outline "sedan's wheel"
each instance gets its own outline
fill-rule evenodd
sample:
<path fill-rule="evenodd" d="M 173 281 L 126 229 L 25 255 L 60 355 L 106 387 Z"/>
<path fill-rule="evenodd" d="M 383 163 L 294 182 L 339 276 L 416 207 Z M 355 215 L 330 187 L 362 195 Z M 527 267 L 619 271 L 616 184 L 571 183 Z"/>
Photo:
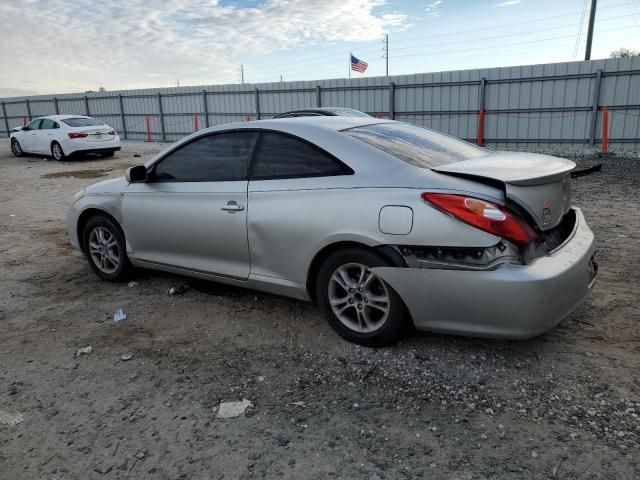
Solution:
<path fill-rule="evenodd" d="M 373 332 L 379 329 L 389 317 L 390 299 L 387 288 L 382 280 L 373 273 L 364 265 L 357 263 L 350 263 L 339 267 L 331 277 L 328 290 L 328 297 L 334 314 L 343 325 L 352 330 L 363 333 Z"/>
<path fill-rule="evenodd" d="M 383 346 L 399 340 L 406 315 L 404 304 L 396 292 L 370 269 L 377 267 L 390 265 L 383 257 L 372 251 L 361 249 L 345 249 L 332 254 L 320 268 L 317 283 L 317 297 L 331 326 L 342 336 L 349 341 L 368 346 Z"/>
<path fill-rule="evenodd" d="M 20 157 L 24 154 L 20 144 L 18 140 L 12 138 L 11 143 L 11 148 L 12 152 L 15 156 Z"/>
<path fill-rule="evenodd" d="M 91 267 L 98 276 L 107 281 L 120 282 L 127 280 L 131 274 L 132 268 L 127 256 L 124 237 L 119 227 L 109 217 L 98 215 L 89 219 L 83 230 L 83 247 Z"/>
<path fill-rule="evenodd" d="M 63 150 L 59 143 L 55 142 L 54 142 L 51 147 L 51 152 L 54 159 L 58 161 L 61 161 L 65 159 L 65 155 Z"/>

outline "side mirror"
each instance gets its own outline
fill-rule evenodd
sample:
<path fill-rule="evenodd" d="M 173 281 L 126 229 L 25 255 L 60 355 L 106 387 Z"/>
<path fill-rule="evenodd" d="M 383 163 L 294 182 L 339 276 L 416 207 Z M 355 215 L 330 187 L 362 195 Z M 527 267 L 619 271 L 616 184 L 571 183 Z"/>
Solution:
<path fill-rule="evenodd" d="M 126 170 L 125 175 L 126 180 L 130 183 L 137 183 L 146 182 L 148 177 L 146 167 L 143 165 L 136 166 L 130 167 Z"/>

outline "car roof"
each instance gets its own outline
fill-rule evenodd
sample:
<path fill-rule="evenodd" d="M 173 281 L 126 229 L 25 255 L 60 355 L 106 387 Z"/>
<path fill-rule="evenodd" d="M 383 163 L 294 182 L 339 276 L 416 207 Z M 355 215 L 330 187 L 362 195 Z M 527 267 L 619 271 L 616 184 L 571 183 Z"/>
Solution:
<path fill-rule="evenodd" d="M 332 130 L 339 131 L 362 126 L 383 123 L 389 123 L 394 121 L 383 119 L 378 119 L 371 117 L 324 116 L 311 116 L 307 117 L 282 118 L 267 120 L 263 120 L 251 122 L 245 122 L 241 125 L 248 125 L 252 124 L 257 127 L 264 128 L 268 128 L 271 126 L 279 129 L 284 123 L 297 126 L 306 125 L 310 127 L 320 127 Z"/>
<path fill-rule="evenodd" d="M 72 118 L 92 118 L 85 115 L 78 115 L 62 114 L 59 114 L 55 115 L 51 115 L 41 116 L 33 119 L 46 119 L 44 118 L 55 120 L 62 120 Z"/>

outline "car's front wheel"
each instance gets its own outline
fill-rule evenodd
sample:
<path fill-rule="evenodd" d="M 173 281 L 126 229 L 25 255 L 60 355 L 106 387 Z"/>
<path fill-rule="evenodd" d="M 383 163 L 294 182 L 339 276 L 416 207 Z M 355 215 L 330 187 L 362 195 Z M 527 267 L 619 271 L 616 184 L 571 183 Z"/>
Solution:
<path fill-rule="evenodd" d="M 344 338 L 352 342 L 367 346 L 377 347 L 394 343 L 401 337 L 407 314 L 403 301 L 393 289 L 370 269 L 390 265 L 385 258 L 373 251 L 359 248 L 348 248 L 334 253 L 328 257 L 320 268 L 318 273 L 316 294 L 318 302 L 331 326 Z"/>
<path fill-rule="evenodd" d="M 63 161 L 66 157 L 63 150 L 61 146 L 58 142 L 53 142 L 51 146 L 51 152 L 54 159 L 58 161 Z"/>
<path fill-rule="evenodd" d="M 12 152 L 16 157 L 20 157 L 24 155 L 24 153 L 18 140 L 14 138 L 11 141 L 11 148 Z"/>
<path fill-rule="evenodd" d="M 133 268 L 126 253 L 126 245 L 124 236 L 118 225 L 109 217 L 102 215 L 96 215 L 88 220 L 83 229 L 83 249 L 91 267 L 98 276 L 104 280 L 114 282 L 122 282 L 127 280 L 131 275 Z"/>

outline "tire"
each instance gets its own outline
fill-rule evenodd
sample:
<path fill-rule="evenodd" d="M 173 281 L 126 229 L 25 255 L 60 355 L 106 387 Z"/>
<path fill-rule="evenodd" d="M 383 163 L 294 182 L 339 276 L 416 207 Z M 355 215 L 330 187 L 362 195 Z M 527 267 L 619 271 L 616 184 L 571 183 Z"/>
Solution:
<path fill-rule="evenodd" d="M 407 317 L 407 311 L 403 301 L 395 291 L 379 277 L 367 270 L 373 267 L 392 265 L 384 257 L 373 251 L 360 248 L 347 248 L 331 254 L 319 268 L 316 286 L 316 297 L 329 323 L 336 332 L 348 341 L 370 347 L 380 347 L 397 342 L 403 333 Z"/>
<path fill-rule="evenodd" d="M 13 154 L 17 157 L 21 157 L 25 155 L 18 140 L 14 138 L 11 141 L 11 150 Z"/>
<path fill-rule="evenodd" d="M 113 157 L 114 157 L 115 153 L 116 152 L 105 152 L 100 154 L 100 156 L 104 158 Z"/>
<path fill-rule="evenodd" d="M 123 232 L 113 219 L 103 215 L 97 215 L 90 218 L 84 226 L 82 234 L 83 250 L 92 269 L 101 279 L 111 282 L 123 282 L 129 279 L 134 271 L 126 253 L 126 245 Z"/>
<path fill-rule="evenodd" d="M 63 161 L 67 158 L 62 148 L 58 142 L 53 142 L 51 145 L 51 153 L 53 158 L 57 161 Z"/>

